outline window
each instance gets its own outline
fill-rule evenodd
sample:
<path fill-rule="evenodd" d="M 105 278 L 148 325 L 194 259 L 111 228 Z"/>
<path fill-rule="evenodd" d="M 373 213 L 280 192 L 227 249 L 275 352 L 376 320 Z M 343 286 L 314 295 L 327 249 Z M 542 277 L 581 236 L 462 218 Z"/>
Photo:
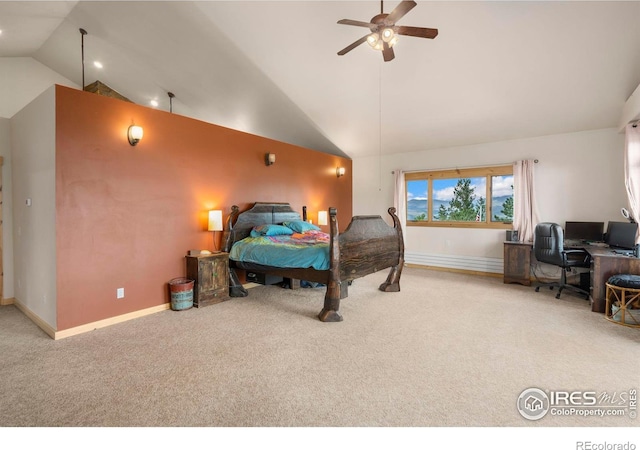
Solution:
<path fill-rule="evenodd" d="M 497 166 L 481 168 L 445 170 L 409 173 L 405 175 L 406 184 L 407 226 L 435 226 L 497 228 L 510 228 L 513 218 L 513 166 Z"/>

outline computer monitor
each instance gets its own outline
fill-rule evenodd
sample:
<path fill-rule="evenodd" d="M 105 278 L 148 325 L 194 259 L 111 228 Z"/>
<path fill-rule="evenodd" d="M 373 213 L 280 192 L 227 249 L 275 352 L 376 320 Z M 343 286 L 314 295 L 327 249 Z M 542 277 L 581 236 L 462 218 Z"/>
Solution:
<path fill-rule="evenodd" d="M 635 247 L 635 243 L 638 227 L 638 223 L 622 222 L 610 222 L 608 224 L 607 231 L 605 237 L 605 241 L 610 247 L 626 249 L 632 249 Z"/>
<path fill-rule="evenodd" d="M 564 239 L 592 241 L 603 241 L 604 222 L 587 222 L 569 221 L 565 222 Z"/>

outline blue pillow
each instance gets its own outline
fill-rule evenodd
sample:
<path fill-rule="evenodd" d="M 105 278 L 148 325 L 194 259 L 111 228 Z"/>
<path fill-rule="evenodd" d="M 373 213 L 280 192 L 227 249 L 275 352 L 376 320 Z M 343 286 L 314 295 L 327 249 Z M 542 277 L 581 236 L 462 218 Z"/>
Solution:
<path fill-rule="evenodd" d="M 259 225 L 253 227 L 250 234 L 251 237 L 267 236 L 286 235 L 292 235 L 293 231 L 289 228 L 282 225 L 272 224 L 265 224 Z"/>
<path fill-rule="evenodd" d="M 320 230 L 320 228 L 315 225 L 311 223 L 300 220 L 301 221 L 289 221 L 283 222 L 283 225 L 289 228 L 295 232 L 302 233 L 313 230 Z"/>

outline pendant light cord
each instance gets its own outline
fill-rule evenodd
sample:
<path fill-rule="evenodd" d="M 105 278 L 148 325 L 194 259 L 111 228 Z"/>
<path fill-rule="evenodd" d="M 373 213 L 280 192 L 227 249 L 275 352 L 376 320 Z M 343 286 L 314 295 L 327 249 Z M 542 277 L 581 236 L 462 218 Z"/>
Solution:
<path fill-rule="evenodd" d="M 79 30 L 81 34 L 81 48 L 82 68 L 82 89 L 84 92 L 85 88 L 85 72 L 84 51 L 84 36 L 88 33 L 82 28 L 79 29 Z"/>
<path fill-rule="evenodd" d="M 168 95 L 170 103 L 170 113 L 174 112 L 173 111 L 173 107 L 172 106 L 173 102 L 173 98 L 176 96 L 171 92 L 168 92 Z"/>
<path fill-rule="evenodd" d="M 379 66 L 379 191 L 381 191 L 382 177 L 382 117 L 382 79 L 381 81 L 382 75 L 382 64 L 380 61 Z"/>

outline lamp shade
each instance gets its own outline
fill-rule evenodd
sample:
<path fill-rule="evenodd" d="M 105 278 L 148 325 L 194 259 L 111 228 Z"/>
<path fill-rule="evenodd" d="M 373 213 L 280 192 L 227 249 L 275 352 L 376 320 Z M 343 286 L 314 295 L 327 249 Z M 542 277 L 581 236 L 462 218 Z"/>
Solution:
<path fill-rule="evenodd" d="M 208 227 L 208 231 L 222 231 L 223 229 L 222 214 L 222 210 L 209 210 Z"/>
<path fill-rule="evenodd" d="M 385 42 L 389 43 L 395 36 L 394 30 L 391 28 L 385 28 L 382 33 L 382 40 Z"/>
<path fill-rule="evenodd" d="M 140 126 L 133 125 L 128 128 L 128 138 L 130 145 L 134 146 L 142 139 L 143 135 L 143 128 Z"/>
<path fill-rule="evenodd" d="M 376 45 L 378 45 L 380 40 L 380 35 L 377 33 L 371 33 L 371 34 L 367 36 L 367 41 L 368 43 L 371 47 L 376 48 Z"/>
<path fill-rule="evenodd" d="M 318 225 L 325 226 L 327 225 L 328 221 L 328 212 L 326 211 L 319 211 L 318 214 Z"/>
<path fill-rule="evenodd" d="M 275 163 L 276 159 L 276 155 L 273 153 L 266 153 L 265 156 L 265 163 L 268 167 L 269 166 Z"/>

